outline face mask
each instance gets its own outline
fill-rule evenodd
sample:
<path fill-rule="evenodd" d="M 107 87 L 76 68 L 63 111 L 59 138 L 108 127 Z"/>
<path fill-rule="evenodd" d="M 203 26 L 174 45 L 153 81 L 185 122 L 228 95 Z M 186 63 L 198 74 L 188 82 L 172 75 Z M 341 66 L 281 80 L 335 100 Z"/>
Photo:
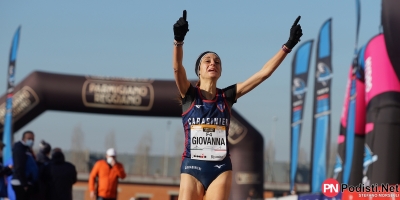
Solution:
<path fill-rule="evenodd" d="M 25 145 L 29 147 L 32 147 L 34 142 L 34 141 L 30 139 L 25 141 Z"/>
<path fill-rule="evenodd" d="M 111 164 L 113 160 L 113 158 L 111 157 L 107 157 L 107 163 Z"/>

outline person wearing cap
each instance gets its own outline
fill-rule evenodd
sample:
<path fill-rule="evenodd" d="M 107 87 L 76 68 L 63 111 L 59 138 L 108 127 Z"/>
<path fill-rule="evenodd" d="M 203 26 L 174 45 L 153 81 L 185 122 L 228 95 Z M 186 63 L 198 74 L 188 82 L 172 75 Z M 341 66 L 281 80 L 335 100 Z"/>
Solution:
<path fill-rule="evenodd" d="M 98 178 L 97 185 L 97 200 L 116 200 L 117 196 L 117 188 L 119 179 L 125 179 L 126 175 L 123 164 L 117 161 L 117 157 L 116 152 L 114 148 L 111 148 L 106 151 L 106 159 L 100 160 L 96 162 L 90 174 L 89 181 L 90 198 L 94 199 L 96 198 L 95 185 L 95 179 Z"/>
<path fill-rule="evenodd" d="M 192 199 L 215 199 L 226 200 L 229 198 L 232 181 L 232 165 L 229 152 L 227 137 L 229 133 L 230 115 L 231 108 L 238 99 L 252 90 L 272 75 L 272 74 L 300 40 L 302 34 L 302 30 L 299 24 L 300 16 L 296 19 L 291 28 L 289 38 L 287 41 L 269 61 L 256 73 L 245 81 L 234 84 L 222 89 L 217 88 L 217 81 L 221 76 L 223 68 L 221 58 L 217 53 L 210 51 L 206 51 L 198 57 L 194 67 L 195 74 L 199 78 L 197 83 L 194 87 L 189 81 L 183 64 L 183 53 L 184 39 L 189 29 L 186 10 L 184 10 L 183 15 L 173 26 L 174 37 L 173 48 L 173 67 L 175 80 L 179 93 L 179 98 L 182 108 L 182 119 L 185 136 L 185 148 L 182 156 L 179 198 L 183 200 Z"/>

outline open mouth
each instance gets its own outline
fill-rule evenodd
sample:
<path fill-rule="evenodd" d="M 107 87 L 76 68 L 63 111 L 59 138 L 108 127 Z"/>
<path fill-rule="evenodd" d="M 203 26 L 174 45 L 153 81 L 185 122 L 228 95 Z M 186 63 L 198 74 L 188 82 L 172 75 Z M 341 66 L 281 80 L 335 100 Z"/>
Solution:
<path fill-rule="evenodd" d="M 209 69 L 208 68 L 208 72 L 218 72 L 213 68 Z"/>

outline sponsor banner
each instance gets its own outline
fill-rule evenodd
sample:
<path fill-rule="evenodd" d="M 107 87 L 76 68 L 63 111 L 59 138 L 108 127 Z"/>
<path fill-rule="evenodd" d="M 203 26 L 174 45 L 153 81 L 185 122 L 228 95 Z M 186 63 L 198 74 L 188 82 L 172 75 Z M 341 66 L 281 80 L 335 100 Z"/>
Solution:
<path fill-rule="evenodd" d="M 17 120 L 24 115 L 38 104 L 40 100 L 37 94 L 32 88 L 28 86 L 25 86 L 13 95 L 12 104 L 12 110 L 13 120 Z M 0 123 L 1 125 L 5 125 L 4 117 L 6 112 L 5 105 L 5 103 L 4 103 L 0 105 Z"/>
<path fill-rule="evenodd" d="M 400 183 L 400 160 L 398 159 L 400 152 L 400 146 L 398 145 L 400 128 L 400 81 L 393 69 L 400 68 L 389 60 L 385 39 L 386 35 L 380 34 L 371 39 L 366 45 L 362 64 L 365 76 L 365 97 L 366 119 L 365 130 L 366 134 L 365 138 L 365 142 L 372 153 L 377 156 L 377 160 L 373 162 L 366 168 L 366 172 L 363 178 L 363 183 L 389 183 L 391 184 Z"/>
<path fill-rule="evenodd" d="M 85 106 L 92 107 L 115 109 L 144 110 L 149 110 L 152 108 L 154 101 L 154 88 L 150 82 L 124 82 L 112 80 L 107 80 L 87 79 L 83 85 L 82 92 L 82 99 Z"/>
<path fill-rule="evenodd" d="M 330 112 L 331 114 L 331 84 L 333 73 L 331 61 L 332 55 L 332 47 L 331 26 L 332 19 L 330 17 L 322 26 L 320 30 L 317 47 L 316 63 L 314 85 L 313 121 L 312 126 L 312 144 L 311 167 L 311 193 L 321 193 L 321 183 L 326 179 L 329 157 L 331 120 Z"/>
<path fill-rule="evenodd" d="M 7 95 L 6 102 L 5 106 L 1 104 L 0 110 L 3 111 L 0 115 L 1 124 L 3 125 L 4 129 L 2 140 L 6 147 L 3 149 L 2 162 L 4 163 L 9 162 L 12 158 L 12 153 L 13 135 L 14 131 L 13 130 L 13 126 L 14 108 L 15 106 L 13 105 L 14 101 L 14 97 L 15 77 L 15 71 L 16 63 L 17 51 L 19 44 L 20 33 L 21 27 L 18 27 L 13 39 L 10 52 L 7 82 Z M 9 193 L 10 197 L 13 193 L 11 189 L 8 193 Z"/>
<path fill-rule="evenodd" d="M 309 68 L 311 53 L 312 52 L 313 40 L 309 40 L 300 45 L 295 54 L 292 64 L 292 76 L 291 80 L 292 84 L 291 93 L 291 138 L 290 143 L 291 141 L 290 178 L 290 191 L 292 191 L 294 187 L 297 170 L 298 154 L 301 135 L 301 131 L 304 107 L 306 96 Z"/>

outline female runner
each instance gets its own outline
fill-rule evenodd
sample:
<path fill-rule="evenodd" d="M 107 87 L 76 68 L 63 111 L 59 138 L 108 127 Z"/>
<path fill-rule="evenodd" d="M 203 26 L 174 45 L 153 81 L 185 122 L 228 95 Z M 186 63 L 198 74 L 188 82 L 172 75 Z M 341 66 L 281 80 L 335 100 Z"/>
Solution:
<path fill-rule="evenodd" d="M 253 89 L 269 77 L 276 69 L 299 41 L 302 34 L 302 30 L 299 24 L 300 15 L 295 21 L 290 30 L 290 36 L 288 40 L 279 50 L 274 57 L 267 62 L 261 69 L 252 76 L 243 82 L 237 83 L 223 89 L 217 88 L 217 82 L 221 75 L 222 69 L 221 59 L 217 53 L 210 51 L 202 52 L 196 61 L 194 70 L 199 79 L 198 83 L 194 86 L 188 81 L 185 69 L 182 64 L 183 56 L 183 47 L 185 35 L 189 31 L 186 16 L 186 10 L 184 10 L 183 15 L 173 26 L 174 35 L 173 60 L 174 77 L 180 94 L 182 107 L 182 117 L 185 136 L 185 147 L 182 160 L 179 200 L 206 200 L 210 199 L 225 200 L 229 199 L 232 177 L 232 166 L 229 154 L 227 139 L 229 129 L 230 115 L 230 110 L 232 106 L 239 98 Z"/>

